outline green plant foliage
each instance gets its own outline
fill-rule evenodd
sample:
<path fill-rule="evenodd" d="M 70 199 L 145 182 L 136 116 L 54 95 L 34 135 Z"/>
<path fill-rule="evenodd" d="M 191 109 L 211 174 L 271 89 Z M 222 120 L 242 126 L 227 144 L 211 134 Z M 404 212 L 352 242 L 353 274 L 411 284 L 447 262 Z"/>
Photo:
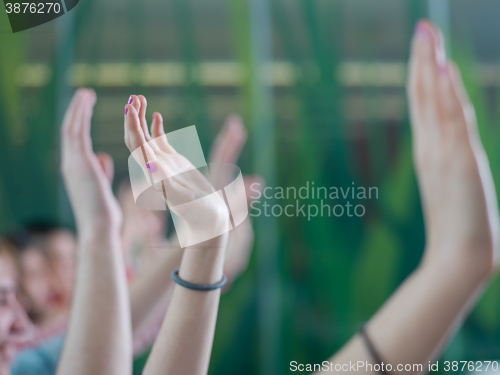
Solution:
<path fill-rule="evenodd" d="M 361 251 L 355 265 L 352 277 L 352 287 L 351 291 L 352 301 L 351 313 L 356 321 L 366 321 L 382 304 L 389 296 L 392 292 L 397 279 L 397 268 L 400 261 L 400 257 L 401 245 L 396 242 L 397 238 L 383 222 L 374 222 L 367 228 L 366 243 L 361 246 Z"/>

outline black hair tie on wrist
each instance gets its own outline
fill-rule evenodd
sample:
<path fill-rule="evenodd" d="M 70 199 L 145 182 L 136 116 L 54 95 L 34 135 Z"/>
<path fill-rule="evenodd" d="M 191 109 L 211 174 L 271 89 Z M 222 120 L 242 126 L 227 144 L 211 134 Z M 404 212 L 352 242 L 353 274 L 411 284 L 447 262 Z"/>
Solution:
<path fill-rule="evenodd" d="M 381 374 L 388 375 L 388 373 L 384 368 L 383 370 L 382 362 L 381 358 L 367 333 L 365 326 L 365 324 L 362 324 L 359 329 L 359 333 L 361 337 L 364 342 L 367 349 L 369 353 L 372 357 L 375 363 L 375 364 L 379 366 L 379 370 L 377 371 L 381 373 Z"/>
<path fill-rule="evenodd" d="M 188 282 L 184 280 L 180 279 L 178 275 L 179 269 L 175 269 L 177 270 L 172 271 L 171 276 L 173 280 L 173 281 L 182 286 L 189 289 L 199 291 L 210 291 L 215 290 L 221 288 L 225 285 L 227 281 L 227 277 L 223 274 L 222 280 L 219 282 L 215 284 L 196 284 Z"/>

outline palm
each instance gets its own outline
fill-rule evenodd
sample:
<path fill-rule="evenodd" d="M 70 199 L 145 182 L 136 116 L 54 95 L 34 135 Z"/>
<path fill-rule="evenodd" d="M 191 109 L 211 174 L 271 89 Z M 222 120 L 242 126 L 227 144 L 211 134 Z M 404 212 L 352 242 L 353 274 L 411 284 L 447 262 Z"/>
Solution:
<path fill-rule="evenodd" d="M 203 242 L 202 239 L 209 239 L 227 232 L 229 228 L 229 213 L 222 196 L 214 190 L 212 186 L 203 174 L 198 171 L 188 159 L 176 152 L 174 148 L 169 144 L 164 133 L 161 117 L 157 115 L 151 127 L 152 137 L 149 132 L 145 117 L 146 103 L 144 97 L 133 97 L 133 104 L 127 105 L 128 113 L 125 117 L 125 138 L 134 158 L 143 171 L 148 181 L 152 184 L 156 191 L 162 194 L 173 214 L 174 222 L 180 242 L 185 245 Z"/>
<path fill-rule="evenodd" d="M 75 94 L 65 116 L 62 128 L 62 160 L 61 169 L 79 229 L 84 232 L 92 228 L 101 229 L 108 225 L 119 226 L 121 222 L 121 211 L 111 189 L 111 183 L 113 171 L 113 162 L 110 156 L 105 154 L 96 155 L 93 151 L 90 136 L 90 122 L 92 114 L 92 109 L 95 103 L 95 95 L 94 91 L 80 89 Z"/>

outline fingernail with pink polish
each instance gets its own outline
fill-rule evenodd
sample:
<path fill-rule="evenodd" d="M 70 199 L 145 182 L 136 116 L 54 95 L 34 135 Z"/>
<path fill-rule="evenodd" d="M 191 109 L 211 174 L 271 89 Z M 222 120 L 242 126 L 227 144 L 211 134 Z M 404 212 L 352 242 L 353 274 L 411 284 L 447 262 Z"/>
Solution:
<path fill-rule="evenodd" d="M 132 96 L 130 96 L 128 101 L 127 104 L 131 104 L 133 100 Z"/>
<path fill-rule="evenodd" d="M 424 24 L 419 22 L 417 25 L 416 29 L 416 33 L 418 37 L 424 40 L 428 39 L 429 35 L 429 31 L 428 30 L 424 25 Z"/>
<path fill-rule="evenodd" d="M 157 172 L 157 167 L 155 163 L 153 162 L 149 162 L 151 163 L 147 163 L 146 165 L 148 169 L 151 173 L 153 173 Z"/>
<path fill-rule="evenodd" d="M 128 107 L 127 109 L 126 105 L 124 111 L 125 115 L 127 115 L 128 111 Z"/>

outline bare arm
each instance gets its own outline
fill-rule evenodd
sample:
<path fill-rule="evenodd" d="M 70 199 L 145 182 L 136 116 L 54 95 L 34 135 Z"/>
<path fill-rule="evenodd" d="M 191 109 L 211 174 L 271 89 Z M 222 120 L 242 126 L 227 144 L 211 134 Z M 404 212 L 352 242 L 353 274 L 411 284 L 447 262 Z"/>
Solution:
<path fill-rule="evenodd" d="M 220 294 L 220 289 L 208 292 L 195 291 L 176 285 L 173 294 L 167 314 L 144 371 L 145 375 L 161 374 L 168 372 L 179 374 L 194 375 L 207 373 L 215 328 Z M 222 278 L 223 273 L 224 249 L 227 238 L 224 236 L 204 243 L 198 247 L 186 248 L 179 273 L 181 279 L 198 284 L 213 284 L 219 282 Z"/>
<path fill-rule="evenodd" d="M 57 373 L 59 375 L 115 374 L 120 375 L 131 373 L 132 353 L 129 304 L 125 272 L 119 234 L 121 219 L 121 214 L 117 203 L 112 193 L 110 183 L 113 173 L 112 159 L 105 155 L 96 156 L 92 150 L 90 135 L 90 121 L 96 94 L 91 90 L 78 89 L 65 116 L 62 131 L 62 171 L 77 223 L 79 248 L 77 279 L 69 323 L 64 346 Z"/>
<path fill-rule="evenodd" d="M 470 273 L 471 263 L 454 264 L 437 262 L 429 265 L 423 265 L 414 272 L 367 324 L 367 331 L 383 363 L 392 365 L 392 371 L 398 370 L 397 365 L 412 365 L 412 371 L 403 371 L 409 374 L 420 372 L 429 361 L 435 359 L 473 306 L 488 274 L 486 270 Z M 374 360 L 360 336 L 356 335 L 329 361 L 341 365 L 359 361 L 375 364 Z M 358 372 L 368 374 L 378 374 L 378 371 L 367 371 L 362 367 Z"/>
<path fill-rule="evenodd" d="M 409 374 L 425 371 L 427 363 L 438 355 L 473 306 L 497 264 L 498 248 L 498 208 L 490 170 L 477 130 L 474 110 L 468 99 L 457 69 L 446 60 L 439 30 L 430 23 L 425 21 L 419 23 L 412 47 L 408 88 L 414 144 L 414 158 L 425 218 L 427 243 L 423 260 L 418 268 L 368 323 L 367 331 L 383 362 L 392 365 L 392 371 L 402 372 L 396 365 L 412 365 L 411 371 L 403 371 Z M 332 360 L 336 364 L 363 361 L 374 364 L 374 360 L 359 336 L 355 336 Z M 378 373 L 371 370 L 363 373 Z"/>
<path fill-rule="evenodd" d="M 149 318 L 159 304 L 165 303 L 170 291 L 174 284 L 170 276 L 171 272 L 179 267 L 183 255 L 183 251 L 178 244 L 166 244 L 167 248 L 162 250 L 162 254 L 157 257 L 155 261 L 148 264 L 138 274 L 130 285 L 130 297 L 132 320 L 132 327 L 134 334 L 141 328 L 143 324 L 148 323 Z"/>
<path fill-rule="evenodd" d="M 225 248 L 227 244 L 227 235 L 226 231 L 229 226 L 229 213 L 222 196 L 214 192 L 213 188 L 204 176 L 184 157 L 176 152 L 165 138 L 161 116 L 155 115 L 151 127 L 151 136 L 145 119 L 146 98 L 132 95 L 130 104 L 126 104 L 125 127 L 125 139 L 128 147 L 150 182 L 166 199 L 171 210 L 183 223 L 180 230 L 176 227 L 179 242 L 187 244 L 181 264 L 179 276 L 183 280 L 197 284 L 213 284 L 222 280 Z M 220 290 L 205 292 L 195 291 L 176 285 L 166 317 L 145 368 L 145 375 L 171 373 L 191 375 L 201 375 L 207 373 L 214 332 L 220 294 Z M 225 233 L 209 240 L 216 233 Z"/>

